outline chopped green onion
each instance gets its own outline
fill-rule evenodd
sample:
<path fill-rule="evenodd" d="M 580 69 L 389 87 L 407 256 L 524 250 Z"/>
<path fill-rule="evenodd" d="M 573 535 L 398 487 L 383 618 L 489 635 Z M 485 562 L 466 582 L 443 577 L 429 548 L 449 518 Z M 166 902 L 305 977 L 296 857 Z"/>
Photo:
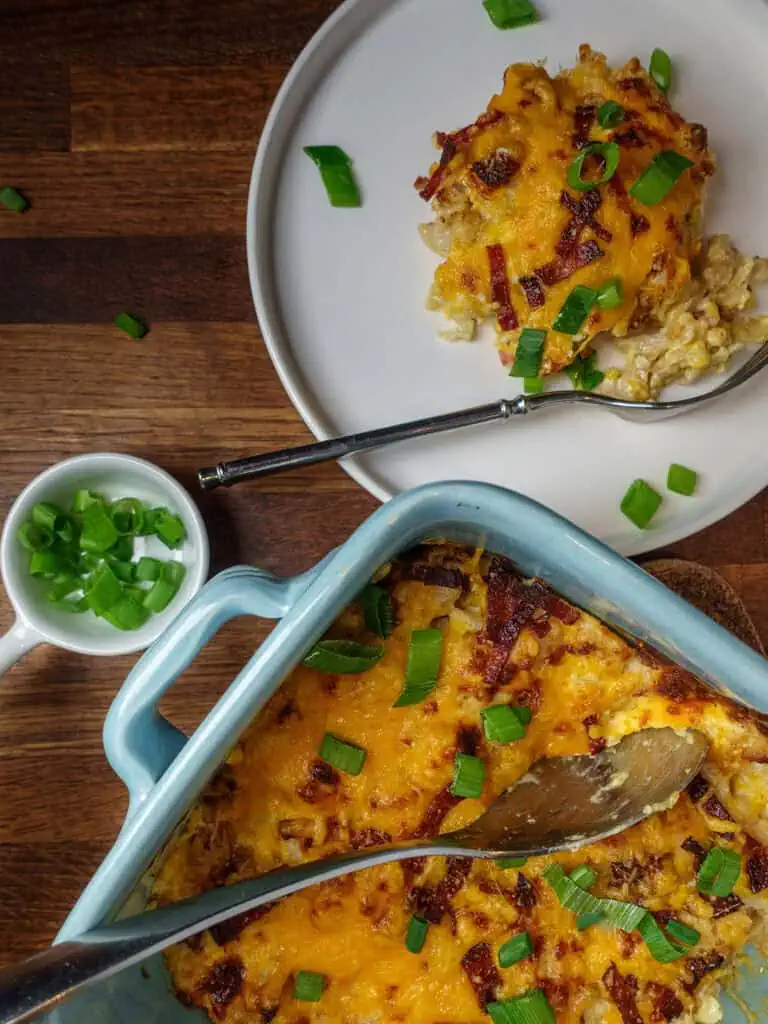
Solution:
<path fill-rule="evenodd" d="M 530 377 L 525 377 L 523 383 L 523 389 L 525 394 L 538 394 L 543 392 L 545 384 L 543 379 L 538 376 L 534 376 Z"/>
<path fill-rule="evenodd" d="M 599 125 L 604 128 L 609 129 L 615 127 L 625 119 L 626 113 L 623 107 L 613 100 L 608 100 L 599 107 L 597 117 Z"/>
<path fill-rule="evenodd" d="M 646 912 L 645 916 L 636 928 L 644 940 L 650 953 L 657 962 L 664 963 L 670 963 L 677 960 L 686 955 L 686 949 L 671 942 L 650 912 Z"/>
<path fill-rule="evenodd" d="M 597 874 L 585 864 L 581 864 L 572 870 L 569 876 L 571 880 L 581 887 L 588 890 L 597 882 Z"/>
<path fill-rule="evenodd" d="M 672 80 L 672 62 L 670 57 L 663 49 L 655 48 L 651 55 L 649 65 L 649 71 L 651 76 L 658 87 L 665 95 L 669 92 Z"/>
<path fill-rule="evenodd" d="M 427 921 L 422 917 L 414 914 L 409 923 L 406 935 L 405 944 L 408 951 L 414 954 L 419 954 L 422 950 L 425 943 L 429 925 Z"/>
<path fill-rule="evenodd" d="M 503 968 L 507 968 L 524 959 L 532 955 L 533 951 L 533 946 L 530 936 L 527 932 L 523 932 L 516 935 L 502 944 L 498 951 L 498 959 L 499 965 Z"/>
<path fill-rule="evenodd" d="M 553 324 L 553 330 L 570 335 L 576 335 L 582 327 L 597 298 L 597 292 L 593 289 L 583 285 L 577 285 L 568 296 Z"/>
<path fill-rule="evenodd" d="M 113 572 L 122 583 L 132 583 L 135 578 L 135 567 L 132 562 L 121 561 L 109 557 L 108 562 Z"/>
<path fill-rule="evenodd" d="M 663 151 L 656 155 L 649 165 L 640 175 L 629 189 L 629 194 L 640 202 L 647 206 L 652 206 L 661 202 L 670 192 L 686 169 L 694 166 L 693 162 L 687 158 L 673 151 Z"/>
<path fill-rule="evenodd" d="M 64 513 L 55 505 L 49 502 L 38 502 L 33 508 L 31 514 L 32 522 L 52 534 L 56 533 L 66 520 Z"/>
<path fill-rule="evenodd" d="M 620 158 L 620 149 L 617 142 L 592 142 L 585 146 L 574 159 L 568 169 L 567 176 L 568 185 L 575 190 L 580 191 L 592 190 L 612 179 L 618 169 Z M 602 158 L 605 166 L 600 177 L 592 180 L 585 180 L 582 176 L 583 165 L 587 159 L 592 156 Z"/>
<path fill-rule="evenodd" d="M 483 0 L 483 4 L 494 26 L 500 29 L 510 29 L 533 23 L 537 20 L 537 12 L 530 0 Z"/>
<path fill-rule="evenodd" d="M 658 511 L 662 501 L 662 496 L 642 479 L 637 479 L 630 486 L 622 499 L 620 506 L 622 513 L 635 525 L 641 529 L 645 529 Z"/>
<path fill-rule="evenodd" d="M 686 496 L 690 496 L 694 494 L 698 481 L 698 474 L 693 470 L 679 464 L 671 464 L 668 472 L 667 487 L 670 491 Z"/>
<path fill-rule="evenodd" d="M 360 192 L 351 168 L 351 161 L 348 155 L 337 146 L 304 146 L 304 152 L 318 167 L 332 207 L 361 207 Z"/>
<path fill-rule="evenodd" d="M 719 847 L 714 847 L 706 856 L 697 874 L 697 886 L 700 892 L 717 897 L 725 897 L 731 894 L 733 888 L 741 873 L 741 856 L 734 851 Z"/>
<path fill-rule="evenodd" d="M 435 687 L 439 673 L 442 650 L 442 632 L 438 629 L 424 629 L 411 631 L 403 688 L 394 706 L 397 707 L 406 706 L 422 702 Z"/>
<path fill-rule="evenodd" d="M 87 506 L 82 513 L 82 528 L 80 538 L 80 545 L 85 551 L 96 554 L 103 554 L 117 542 L 119 534 L 103 505 L 96 502 Z"/>
<path fill-rule="evenodd" d="M 12 212 L 19 213 L 23 213 L 28 209 L 30 204 L 26 197 L 13 187 L 9 186 L 5 186 L 0 191 L 0 203 Z"/>
<path fill-rule="evenodd" d="M 576 923 L 577 928 L 580 932 L 599 922 L 604 920 L 604 914 L 600 911 L 593 912 L 582 914 L 577 916 Z"/>
<path fill-rule="evenodd" d="M 78 489 L 75 493 L 72 504 L 72 512 L 75 514 L 81 514 L 86 508 L 92 504 L 104 504 L 103 499 L 99 496 L 94 494 L 86 489 Z"/>
<path fill-rule="evenodd" d="M 503 744 L 507 744 L 524 738 L 526 732 L 525 727 L 515 712 L 510 706 L 503 704 L 497 704 L 482 710 L 481 715 L 485 736 L 489 741 Z"/>
<path fill-rule="evenodd" d="M 522 706 L 512 706 L 512 709 L 522 724 L 526 726 L 532 721 L 532 713 L 529 707 Z"/>
<path fill-rule="evenodd" d="M 470 799 L 476 799 L 481 796 L 485 777 L 485 765 L 483 761 L 472 755 L 457 753 L 455 757 L 455 768 L 454 777 L 449 791 L 455 796 Z"/>
<path fill-rule="evenodd" d="M 143 601 L 144 607 L 156 614 L 163 611 L 170 603 L 177 593 L 186 571 L 182 563 L 178 562 L 168 562 L 163 565 L 161 574 L 144 596 Z"/>
<path fill-rule="evenodd" d="M 361 748 L 341 740 L 326 732 L 321 744 L 319 754 L 320 759 L 327 762 L 340 771 L 356 777 L 361 772 L 367 756 L 366 751 Z"/>
<path fill-rule="evenodd" d="M 511 857 L 509 858 L 497 858 L 494 862 L 500 869 L 504 870 L 523 867 L 527 863 L 528 857 Z"/>
<path fill-rule="evenodd" d="M 149 330 L 148 326 L 143 321 L 128 313 L 123 312 L 114 317 L 114 325 L 135 340 L 140 340 L 148 334 Z"/>
<path fill-rule="evenodd" d="M 384 648 L 379 646 L 365 645 L 350 640 L 323 640 L 316 644 L 303 660 L 303 664 L 325 673 L 345 675 L 364 672 L 377 663 L 384 653 Z"/>
<path fill-rule="evenodd" d="M 617 276 L 605 282 L 597 291 L 597 303 L 603 310 L 610 310 L 621 306 L 623 299 L 623 283 L 621 278 Z"/>
<path fill-rule="evenodd" d="M 366 628 L 380 637 L 386 638 L 390 636 L 394 625 L 394 614 L 390 597 L 388 593 L 384 588 L 371 584 L 362 591 L 361 600 Z"/>
<path fill-rule="evenodd" d="M 563 367 L 563 372 L 569 377 L 575 389 L 589 391 L 593 390 L 604 380 L 605 374 L 596 367 L 597 351 L 593 351 L 587 356 L 577 355 L 569 366 Z"/>
<path fill-rule="evenodd" d="M 125 535 L 119 537 L 109 550 L 110 556 L 121 561 L 131 561 L 133 557 L 134 547 L 134 540 L 132 536 Z"/>
<path fill-rule="evenodd" d="M 129 497 L 118 500 L 109 508 L 109 514 L 116 529 L 119 534 L 132 536 L 140 533 L 142 528 L 144 515 L 142 503 L 138 499 Z"/>
<path fill-rule="evenodd" d="M 40 551 L 51 547 L 54 539 L 51 531 L 31 521 L 26 521 L 19 529 L 17 534 L 19 541 L 24 548 L 31 552 Z"/>
<path fill-rule="evenodd" d="M 491 1002 L 487 1005 L 487 1010 L 494 1024 L 556 1024 L 556 1018 L 553 1010 L 543 990 L 535 989 L 527 992 L 520 996 L 502 1001 Z"/>
<path fill-rule="evenodd" d="M 515 377 L 532 378 L 538 376 L 540 369 L 547 331 L 539 329 L 524 328 L 519 337 L 515 353 L 515 361 L 509 375 Z"/>
<path fill-rule="evenodd" d="M 67 565 L 61 555 L 56 552 L 46 549 L 32 551 L 30 556 L 29 569 L 30 575 L 51 579 L 67 571 Z"/>
<path fill-rule="evenodd" d="M 64 514 L 57 520 L 56 529 L 56 536 L 58 540 L 64 544 L 73 544 L 75 540 L 77 530 L 71 517 Z"/>
<path fill-rule="evenodd" d="M 325 988 L 326 980 L 324 975 L 313 971 L 301 970 L 296 973 L 294 981 L 294 996 L 297 1000 L 313 1002 L 319 1001 Z"/>
<path fill-rule="evenodd" d="M 99 556 L 81 552 L 75 563 L 75 568 L 78 574 L 84 576 L 89 574 L 95 570 L 102 560 Z M 114 555 L 111 557 L 118 557 Z"/>
<path fill-rule="evenodd" d="M 692 947 L 698 944 L 701 938 L 700 933 L 695 929 L 675 920 L 671 920 L 666 926 L 667 933 L 678 942 L 688 947 Z"/>
<path fill-rule="evenodd" d="M 82 590 L 82 581 L 77 577 L 69 573 L 61 573 L 53 578 L 52 585 L 46 596 L 49 601 L 54 604 L 79 592 Z"/>
<path fill-rule="evenodd" d="M 562 905 L 580 915 L 599 914 L 616 927 L 626 931 L 634 930 L 647 912 L 644 907 L 611 899 L 601 899 L 592 895 L 566 875 L 560 864 L 552 864 L 542 874 L 552 887 Z"/>
<path fill-rule="evenodd" d="M 139 559 L 135 567 L 135 579 L 139 582 L 153 582 L 160 578 L 163 568 L 164 563 L 158 559 L 144 556 Z"/>
<path fill-rule="evenodd" d="M 144 625 L 151 618 L 152 611 L 131 593 L 125 592 L 120 597 L 104 614 L 104 618 L 112 625 L 121 630 L 130 631 L 137 629 Z"/>
<path fill-rule="evenodd" d="M 646 909 L 639 905 L 606 898 L 600 900 L 600 908 L 606 920 L 614 926 L 624 931 L 630 932 L 636 929 L 647 913 Z"/>
<path fill-rule="evenodd" d="M 108 564 L 103 563 L 96 568 L 91 576 L 86 579 L 84 586 L 86 599 L 90 608 L 98 615 L 102 615 L 115 605 L 122 595 L 122 585 Z"/>
<path fill-rule="evenodd" d="M 153 526 L 155 535 L 170 549 L 178 548 L 185 539 L 187 535 L 184 523 L 178 515 L 171 514 L 167 509 L 153 509 Z"/>

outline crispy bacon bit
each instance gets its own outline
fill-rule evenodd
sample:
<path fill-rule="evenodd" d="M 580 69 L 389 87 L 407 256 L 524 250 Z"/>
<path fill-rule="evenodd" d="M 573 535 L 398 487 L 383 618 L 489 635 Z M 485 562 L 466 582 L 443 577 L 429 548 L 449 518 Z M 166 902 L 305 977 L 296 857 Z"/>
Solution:
<path fill-rule="evenodd" d="M 639 934 L 626 932 L 620 929 L 618 932 L 619 943 L 623 959 L 630 959 L 634 954 L 638 946 L 642 943 L 642 939 Z"/>
<path fill-rule="evenodd" d="M 537 680 L 532 686 L 515 692 L 514 697 L 515 703 L 521 706 L 526 707 L 535 715 L 540 708 L 541 704 L 541 688 L 540 684 Z"/>
<path fill-rule="evenodd" d="M 480 728 L 476 725 L 463 724 L 458 727 L 457 734 L 456 748 L 458 752 L 474 756 L 482 743 L 482 734 Z"/>
<path fill-rule="evenodd" d="M 519 278 L 519 283 L 525 293 L 530 308 L 534 309 L 542 307 L 546 301 L 544 292 L 540 282 L 535 276 L 527 276 Z"/>
<path fill-rule="evenodd" d="M 733 893 L 725 897 L 716 897 L 712 899 L 711 903 L 713 911 L 713 919 L 716 920 L 736 912 L 744 906 L 743 902 L 737 894 Z"/>
<path fill-rule="evenodd" d="M 699 802 L 709 790 L 709 783 L 701 774 L 697 774 L 688 786 L 686 791 L 691 800 L 695 803 Z"/>
<path fill-rule="evenodd" d="M 684 1012 L 684 1006 L 672 989 L 664 985 L 652 981 L 648 983 L 647 990 L 653 1001 L 653 1006 L 651 1018 L 651 1024 L 659 1024 L 663 1021 L 673 1021 Z"/>
<path fill-rule="evenodd" d="M 547 604 L 547 609 L 548 613 L 558 619 L 566 625 L 573 625 L 581 618 L 581 611 L 563 599 L 555 595 L 550 595 Z"/>
<path fill-rule="evenodd" d="M 372 828 L 364 828 L 359 830 L 353 830 L 350 837 L 350 844 L 353 849 L 363 849 L 383 845 L 392 842 L 392 837 L 388 832 Z"/>
<path fill-rule="evenodd" d="M 702 806 L 704 811 L 711 816 L 723 821 L 731 821 L 735 820 L 731 816 L 728 811 L 716 795 L 712 794 Z"/>
<path fill-rule="evenodd" d="M 231 765 L 226 763 L 221 765 L 212 778 L 203 795 L 201 801 L 205 806 L 212 807 L 230 802 L 237 789 L 237 783 L 235 773 Z"/>
<path fill-rule="evenodd" d="M 644 1024 L 643 1019 L 638 1010 L 636 1001 L 638 984 L 636 977 L 630 974 L 622 976 L 613 961 L 602 977 L 603 982 L 619 1012 L 625 1024 Z"/>
<path fill-rule="evenodd" d="M 676 665 L 668 665 L 664 670 L 661 681 L 656 691 L 676 702 L 682 702 L 692 699 L 706 697 L 707 692 L 703 685 L 692 675 L 684 669 Z"/>
<path fill-rule="evenodd" d="M 641 881 L 645 877 L 647 870 L 645 866 L 635 858 L 627 861 L 617 861 L 611 863 L 610 868 L 612 884 L 616 886 L 629 885 L 635 884 Z"/>
<path fill-rule="evenodd" d="M 754 893 L 758 893 L 768 888 L 768 848 L 755 843 L 751 848 L 746 867 L 750 890 Z"/>
<path fill-rule="evenodd" d="M 630 216 L 630 229 L 632 237 L 636 237 L 641 234 L 649 230 L 650 226 L 650 222 L 645 216 L 632 212 Z"/>
<path fill-rule="evenodd" d="M 575 148 L 580 149 L 585 147 L 589 142 L 589 136 L 597 113 L 595 105 L 577 105 L 574 114 L 574 132 L 572 136 L 572 141 Z"/>
<path fill-rule="evenodd" d="M 447 167 L 457 152 L 457 144 L 448 138 L 442 145 L 442 152 L 438 166 L 428 179 L 426 184 L 420 189 L 419 193 L 420 197 L 426 201 L 431 200 L 439 189 Z M 417 179 L 417 186 L 420 184 L 423 179 Z"/>
<path fill-rule="evenodd" d="M 510 654 L 523 628 L 531 622 L 537 608 L 546 607 L 549 597 L 548 592 L 538 583 L 524 584 L 505 559 L 493 558 L 486 578 L 487 586 L 487 619 L 484 639 L 492 644 L 493 650 L 484 669 L 485 681 L 491 688 L 498 689 Z"/>
<path fill-rule="evenodd" d="M 241 991 L 244 974 L 244 966 L 242 960 L 238 957 L 231 957 L 217 962 L 200 985 L 200 991 L 210 996 L 212 1013 L 218 1018 L 222 1020 L 226 1013 L 226 1008 L 236 997 Z"/>
<path fill-rule="evenodd" d="M 288 700 L 283 706 L 277 714 L 276 719 L 277 724 L 281 725 L 294 715 L 298 715 L 298 708 L 292 700 Z"/>
<path fill-rule="evenodd" d="M 498 306 L 497 319 L 502 330 L 514 330 L 520 325 L 515 311 L 511 303 L 509 284 L 504 246 L 500 244 L 494 244 L 487 247 L 490 270 L 491 290 L 492 299 Z"/>
<path fill-rule="evenodd" d="M 399 564 L 397 575 L 399 579 L 424 583 L 425 585 L 436 586 L 451 589 L 468 589 L 469 581 L 466 575 L 457 569 L 443 567 L 420 562 L 409 562 L 405 561 Z"/>
<path fill-rule="evenodd" d="M 261 1007 L 260 1012 L 262 1024 L 271 1024 L 271 1023 L 277 1015 L 279 1008 L 278 1004 L 273 1006 L 267 1006 Z"/>
<path fill-rule="evenodd" d="M 536 891 L 533 884 L 528 880 L 522 872 L 519 871 L 514 894 L 514 901 L 520 910 L 530 910 L 536 905 L 537 901 Z"/>
<path fill-rule="evenodd" d="M 314 830 L 314 823 L 312 819 L 308 818 L 291 818 L 279 820 L 277 828 L 279 837 L 286 840 L 295 839 L 304 839 L 312 835 Z"/>
<path fill-rule="evenodd" d="M 608 242 L 612 240 L 612 234 L 595 220 L 595 216 L 602 203 L 602 198 L 599 190 L 595 189 L 586 193 L 583 199 L 577 201 L 566 191 L 561 192 L 560 201 L 573 215 L 572 219 L 564 230 L 556 246 L 556 252 L 560 255 L 566 255 L 580 239 L 582 233 L 587 226 L 591 227 L 595 234 L 604 241 Z"/>
<path fill-rule="evenodd" d="M 719 968 L 725 961 L 725 957 L 715 951 L 711 951 L 701 956 L 694 957 L 687 960 L 686 965 L 692 977 L 692 982 L 687 986 L 691 992 L 698 985 L 705 975 Z"/>
<path fill-rule="evenodd" d="M 540 986 L 544 992 L 553 1010 L 557 1013 L 566 1009 L 568 1005 L 569 997 L 569 983 L 566 981 L 559 981 L 548 978 L 542 978 L 540 981 Z M 579 981 L 577 980 L 571 983 L 575 986 L 579 985 Z"/>
<path fill-rule="evenodd" d="M 707 853 L 706 849 L 696 840 L 692 837 L 688 837 L 681 845 L 681 848 L 694 855 L 696 869 L 698 870 L 706 857 Z"/>
<path fill-rule="evenodd" d="M 508 150 L 498 149 L 483 160 L 473 163 L 472 170 L 482 183 L 490 189 L 496 189 L 506 184 L 516 175 L 520 168 L 520 162 L 514 159 Z"/>
<path fill-rule="evenodd" d="M 634 125 L 630 125 L 625 131 L 614 134 L 612 140 L 621 147 L 628 148 L 641 148 L 646 145 L 646 140 Z"/>
<path fill-rule="evenodd" d="M 415 879 L 418 875 L 422 874 L 426 866 L 428 858 L 424 857 L 415 857 L 404 860 L 400 862 L 401 868 L 403 874 L 404 888 L 407 894 L 413 887 Z"/>
<path fill-rule="evenodd" d="M 331 765 L 318 759 L 312 762 L 309 772 L 310 777 L 307 783 L 297 791 L 300 798 L 308 803 L 313 804 L 332 794 L 340 782 L 340 777 Z"/>
<path fill-rule="evenodd" d="M 449 911 L 452 900 L 465 883 L 471 869 L 471 861 L 467 858 L 449 857 L 447 861 L 446 874 L 434 888 L 426 887 L 418 887 L 412 890 L 409 901 L 414 912 L 425 918 L 429 923 L 439 924 L 445 914 Z"/>
<path fill-rule="evenodd" d="M 451 794 L 450 785 L 440 790 L 431 801 L 426 810 L 421 821 L 412 834 L 413 838 L 433 837 L 439 833 L 440 826 L 447 815 L 462 799 Z"/>
<path fill-rule="evenodd" d="M 593 239 L 576 245 L 565 255 L 559 256 L 554 260 L 536 270 L 536 275 L 544 285 L 551 286 L 569 278 L 577 271 L 602 258 L 604 252 Z"/>
<path fill-rule="evenodd" d="M 459 130 L 452 133 L 437 133 L 436 137 L 438 146 L 444 146 L 447 141 L 451 141 L 457 146 L 464 145 L 480 130 L 498 121 L 504 117 L 503 111 L 494 108 L 483 113 L 472 123 Z"/>
<path fill-rule="evenodd" d="M 331 765 L 324 761 L 318 759 L 313 761 L 310 767 L 310 779 L 325 785 L 336 785 L 339 781 L 339 777 L 336 771 Z"/>
<path fill-rule="evenodd" d="M 275 902 L 271 902 L 240 914 L 214 925 L 210 929 L 211 936 L 219 946 L 223 946 L 237 938 L 247 926 L 265 916 L 275 906 Z"/>
<path fill-rule="evenodd" d="M 489 1002 L 495 1001 L 502 984 L 502 978 L 494 963 L 491 946 L 487 943 L 481 942 L 470 948 L 461 959 L 461 965 L 466 973 L 474 991 L 480 1007 L 485 1010 Z"/>

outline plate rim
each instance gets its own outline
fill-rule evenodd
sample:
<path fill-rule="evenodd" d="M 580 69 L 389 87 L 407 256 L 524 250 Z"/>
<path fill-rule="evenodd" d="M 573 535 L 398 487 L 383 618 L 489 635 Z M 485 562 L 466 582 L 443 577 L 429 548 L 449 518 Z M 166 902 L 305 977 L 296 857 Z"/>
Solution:
<path fill-rule="evenodd" d="M 258 142 L 251 174 L 246 212 L 246 249 L 248 276 L 262 340 L 287 396 L 315 438 L 320 441 L 336 437 L 307 384 L 285 338 L 281 334 L 280 314 L 272 288 L 272 218 L 275 172 L 284 151 L 276 134 L 297 85 L 313 59 L 345 20 L 356 15 L 361 18 L 361 29 L 367 14 L 375 21 L 400 0 L 348 0 L 344 1 L 322 22 L 295 59 L 274 98 Z M 768 487 L 767 479 L 754 488 L 750 482 L 734 492 L 730 500 L 696 521 L 693 527 L 680 526 L 639 531 L 637 537 L 614 548 L 625 557 L 634 557 L 663 549 L 699 533 L 726 518 L 751 501 Z M 361 487 L 381 502 L 386 502 L 402 491 L 385 486 L 373 471 L 366 469 L 354 455 L 337 461 L 341 468 Z M 768 0 L 729 0 L 730 9 L 768 23 Z"/>

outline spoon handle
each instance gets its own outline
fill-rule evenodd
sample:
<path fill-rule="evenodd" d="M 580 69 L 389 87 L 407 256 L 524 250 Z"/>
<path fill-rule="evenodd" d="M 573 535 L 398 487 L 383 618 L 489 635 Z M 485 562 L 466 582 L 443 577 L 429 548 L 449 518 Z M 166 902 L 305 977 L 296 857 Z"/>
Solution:
<path fill-rule="evenodd" d="M 208 490 L 277 472 L 337 459 L 378 448 L 397 442 L 509 418 L 511 415 L 527 413 L 530 407 L 526 396 L 521 395 L 511 400 L 504 399 L 489 404 L 333 439 L 223 463 L 199 470 L 197 475 L 200 486 Z"/>
<path fill-rule="evenodd" d="M 60 944 L 17 965 L 0 970 L 0 1024 L 19 1024 L 36 1019 L 40 1013 L 77 992 L 209 927 L 265 905 L 292 893 L 350 872 L 362 870 L 382 863 L 426 855 L 485 856 L 482 852 L 457 848 L 449 842 L 418 841 L 355 852 L 271 872 L 265 875 L 103 926 Z"/>

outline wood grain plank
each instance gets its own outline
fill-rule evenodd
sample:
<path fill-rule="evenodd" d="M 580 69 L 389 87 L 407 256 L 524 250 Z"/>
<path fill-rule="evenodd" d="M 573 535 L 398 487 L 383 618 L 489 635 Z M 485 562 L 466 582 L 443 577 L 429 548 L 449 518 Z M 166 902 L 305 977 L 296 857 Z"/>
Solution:
<path fill-rule="evenodd" d="M 0 265 L 3 269 L 3 288 L 0 294 L 0 323 L 101 323 L 111 321 L 116 313 L 126 309 L 151 320 L 244 321 L 253 317 L 242 237 L 209 235 L 188 238 L 142 237 L 121 238 L 23 239 L 0 239 Z"/>
<path fill-rule="evenodd" d="M 194 152 L 108 152 L 19 154 L 10 152 L 0 160 L 3 181 L 13 182 L 31 201 L 30 209 L 23 215 L 0 214 L 0 238 L 62 237 L 182 236 L 223 234 L 242 235 L 245 229 L 247 200 L 254 146 L 241 152 L 198 153 Z"/>
<path fill-rule="evenodd" d="M 283 78 L 283 70 L 270 67 L 210 67 L 152 67 L 132 68 L 72 67 L 71 72 L 71 146 L 73 150 L 128 151 L 143 150 L 153 151 L 186 150 L 231 152 L 239 149 L 252 154 L 273 98 Z"/>
<path fill-rule="evenodd" d="M 702 562 L 715 568 L 732 563 L 768 562 L 768 532 L 766 528 L 766 518 L 768 514 L 768 492 L 764 492 L 728 517 L 700 532 L 646 557 L 675 557 Z"/>
<path fill-rule="evenodd" d="M 67 66 L 53 53 L 44 58 L 39 53 L 22 58 L 16 52 L 3 55 L 0 64 L 3 85 L 0 89 L 0 153 L 50 151 L 67 151 L 69 147 L 70 123 L 69 79 Z M 3 184 L 16 183 L 4 158 L 0 162 L 0 175 Z M 0 34 L 1 38 L 3 15 L 0 11 Z"/>
<path fill-rule="evenodd" d="M 57 54 L 73 63 L 136 64 L 146 65 L 177 64 L 282 64 L 285 68 L 318 27 L 339 4 L 341 0 L 294 0 L 288 10 L 283 0 L 219 0 L 215 3 L 201 3 L 190 0 L 44 0 L 4 0 L 0 12 L 0 59 L 5 53 L 23 55 Z"/>

